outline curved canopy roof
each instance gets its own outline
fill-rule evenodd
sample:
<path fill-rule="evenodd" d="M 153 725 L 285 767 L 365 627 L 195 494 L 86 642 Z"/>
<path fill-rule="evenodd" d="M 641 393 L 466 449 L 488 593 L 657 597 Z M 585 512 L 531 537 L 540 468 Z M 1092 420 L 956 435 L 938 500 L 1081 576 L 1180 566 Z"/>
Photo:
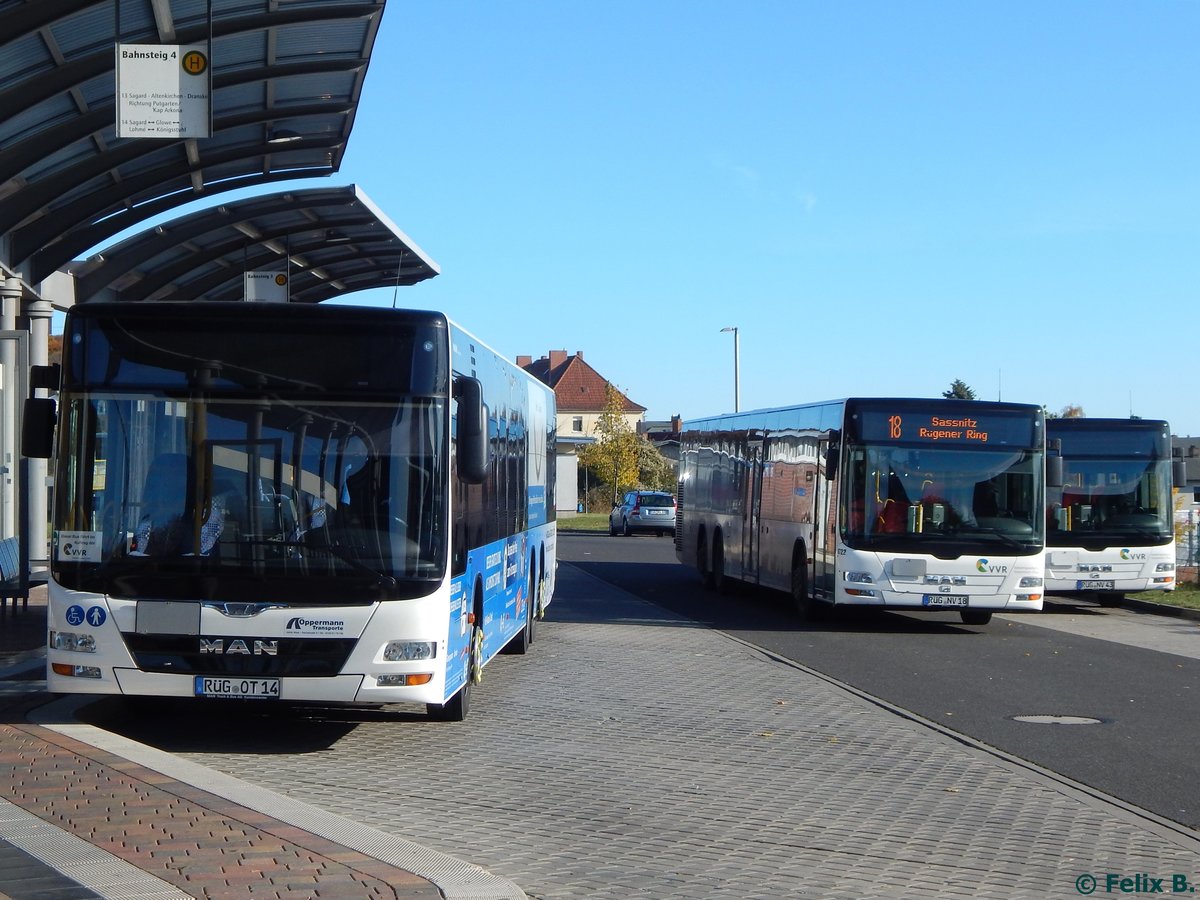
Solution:
<path fill-rule="evenodd" d="M 72 259 L 142 221 L 183 204 L 224 191 L 306 176 L 329 175 L 339 170 L 386 0 L 211 0 L 212 22 L 208 20 L 209 0 L 0 0 L 0 258 L 30 283 L 39 282 Z M 121 43 L 199 44 L 211 38 L 213 137 L 198 140 L 122 139 L 115 136 L 115 51 L 119 13 Z"/>
<path fill-rule="evenodd" d="M 164 223 L 107 248 L 99 254 L 70 268 L 75 277 L 75 303 L 96 299 L 140 301 L 167 300 L 242 300 L 245 271 L 288 271 L 291 302 L 319 302 L 349 291 L 412 284 L 440 274 L 437 264 L 382 214 L 356 186 L 344 187 L 306 189 L 263 196 L 217 206 Z"/>

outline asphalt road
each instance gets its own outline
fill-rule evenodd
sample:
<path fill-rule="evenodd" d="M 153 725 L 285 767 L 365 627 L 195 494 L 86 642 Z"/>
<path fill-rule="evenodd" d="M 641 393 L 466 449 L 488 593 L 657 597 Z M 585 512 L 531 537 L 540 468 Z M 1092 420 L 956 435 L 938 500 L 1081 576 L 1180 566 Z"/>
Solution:
<path fill-rule="evenodd" d="M 986 627 L 963 626 L 955 613 L 872 613 L 843 616 L 815 626 L 799 623 L 787 607 L 787 597 L 775 592 L 741 587 L 724 596 L 702 590 L 695 570 L 677 563 L 671 540 L 651 536 L 618 537 L 564 534 L 559 539 L 559 558 L 638 596 L 774 652 L 899 707 L 1185 825 L 1200 828 L 1200 659 L 1178 652 L 1200 652 L 1200 626 L 1168 622 L 1177 635 L 1171 652 L 1138 646 L 1142 614 L 1069 603 L 1051 603 L 1042 613 L 997 617 Z M 1030 715 L 1097 719 L 1097 724 L 1030 724 L 1013 718 Z M 1091 617 L 1098 619 L 1106 639 L 1081 635 Z"/>

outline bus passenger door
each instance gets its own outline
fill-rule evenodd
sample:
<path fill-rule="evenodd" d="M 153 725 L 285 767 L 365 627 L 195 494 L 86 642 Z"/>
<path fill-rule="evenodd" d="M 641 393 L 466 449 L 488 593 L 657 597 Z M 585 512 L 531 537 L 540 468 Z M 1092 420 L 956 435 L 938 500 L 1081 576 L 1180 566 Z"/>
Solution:
<path fill-rule="evenodd" d="M 835 472 L 832 480 L 827 480 L 828 473 L 826 459 L 831 444 L 828 433 L 819 438 L 814 483 L 812 550 L 813 567 L 810 571 L 810 587 L 814 594 L 831 597 L 834 590 L 836 559 L 836 505 L 840 472 Z"/>
<path fill-rule="evenodd" d="M 743 579 L 752 583 L 759 583 L 760 530 L 761 516 L 763 469 L 763 448 L 761 442 L 754 442 L 750 445 L 748 457 L 748 475 L 746 512 L 742 536 L 742 559 Z"/>

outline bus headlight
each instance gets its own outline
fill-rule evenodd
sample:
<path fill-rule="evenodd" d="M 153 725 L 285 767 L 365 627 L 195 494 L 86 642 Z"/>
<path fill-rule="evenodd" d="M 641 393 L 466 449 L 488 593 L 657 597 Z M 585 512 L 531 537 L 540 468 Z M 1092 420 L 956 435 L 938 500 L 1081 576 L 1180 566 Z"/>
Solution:
<path fill-rule="evenodd" d="M 92 653 L 96 652 L 96 643 L 93 635 L 50 631 L 48 644 L 51 649 L 57 650 Z"/>
<path fill-rule="evenodd" d="M 1170 572 L 1175 570 L 1175 564 L 1168 562 L 1161 562 L 1156 565 L 1155 572 Z"/>
<path fill-rule="evenodd" d="M 1025 576 L 1020 579 L 1019 586 L 1021 588 L 1026 588 L 1041 587 L 1043 584 L 1043 578 L 1034 576 Z"/>
<path fill-rule="evenodd" d="M 424 641 L 391 641 L 386 646 L 383 653 L 383 660 L 388 661 L 408 661 L 433 659 L 436 655 L 436 643 Z"/>
<path fill-rule="evenodd" d="M 843 577 L 845 581 L 850 582 L 865 583 L 869 584 L 874 583 L 874 579 L 869 573 L 863 572 L 846 572 Z"/>

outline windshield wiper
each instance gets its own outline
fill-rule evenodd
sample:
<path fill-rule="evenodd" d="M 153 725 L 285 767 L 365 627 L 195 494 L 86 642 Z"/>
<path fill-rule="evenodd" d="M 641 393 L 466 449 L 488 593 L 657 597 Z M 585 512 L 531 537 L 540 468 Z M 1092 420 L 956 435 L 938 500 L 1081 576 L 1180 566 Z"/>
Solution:
<path fill-rule="evenodd" d="M 1002 541 L 1010 546 L 1017 548 L 1023 548 L 1027 546 L 1030 541 L 1022 541 L 999 529 L 991 527 L 974 525 L 966 526 L 961 530 L 965 534 L 983 534 L 997 537 Z"/>
<path fill-rule="evenodd" d="M 1172 535 L 1160 529 L 1141 525 L 1132 524 L 1130 525 L 1115 525 L 1112 529 L 1115 533 L 1130 532 L 1134 533 L 1140 536 L 1162 539 L 1169 539 Z"/>
<path fill-rule="evenodd" d="M 326 554 L 360 573 L 372 576 L 376 579 L 375 586 L 388 588 L 397 586 L 398 580 L 393 576 L 366 564 L 340 551 L 336 544 L 310 544 L 300 540 L 264 540 L 253 542 L 272 548 L 286 548 L 296 550 L 301 558 L 307 553 Z"/>

